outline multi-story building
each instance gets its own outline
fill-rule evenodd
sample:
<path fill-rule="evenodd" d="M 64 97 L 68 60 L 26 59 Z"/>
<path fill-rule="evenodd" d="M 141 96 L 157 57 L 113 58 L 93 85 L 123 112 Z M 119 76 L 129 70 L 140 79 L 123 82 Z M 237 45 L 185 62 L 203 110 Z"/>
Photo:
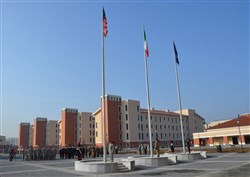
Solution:
<path fill-rule="evenodd" d="M 46 131 L 46 145 L 49 146 L 58 146 L 59 144 L 59 130 L 58 121 L 54 120 L 49 120 L 48 122 L 47 120 Z"/>
<path fill-rule="evenodd" d="M 86 145 L 95 145 L 95 120 L 93 116 L 92 117 L 92 113 L 88 112 L 78 112 L 77 123 L 77 135 L 78 143 Z"/>
<path fill-rule="evenodd" d="M 106 138 L 106 144 L 112 142 L 120 147 L 129 148 L 137 147 L 141 143 L 149 143 L 149 126 L 151 126 L 152 140 L 159 139 L 162 146 L 168 146 L 170 141 L 172 141 L 177 145 L 182 145 L 182 139 L 180 115 L 178 111 L 174 112 L 151 109 L 150 111 L 151 115 L 150 120 L 152 125 L 149 125 L 148 110 L 140 107 L 140 102 L 136 100 L 122 100 L 121 96 L 109 95 L 105 95 Z M 86 145 L 92 145 L 103 146 L 103 128 L 102 111 L 101 107 L 93 113 L 87 112 L 80 112 L 76 109 L 68 108 L 63 108 L 61 111 L 61 119 L 58 121 L 47 121 L 47 118 L 35 118 L 34 122 L 34 126 L 27 123 L 21 123 L 26 125 L 26 135 L 21 135 L 19 132 L 19 141 L 26 139 L 25 147 L 30 145 L 37 146 L 76 146 L 78 143 Z M 185 140 L 188 138 L 192 138 L 193 133 L 203 130 L 204 119 L 193 110 L 188 109 L 182 110 L 183 116 L 183 135 Z"/>
<path fill-rule="evenodd" d="M 61 142 L 60 146 L 76 146 L 77 144 L 77 119 L 78 111 L 77 109 L 67 108 L 63 108 L 61 112 L 61 121 L 60 125 L 61 129 L 60 134 L 61 132 Z"/>
<path fill-rule="evenodd" d="M 19 124 L 18 135 L 18 148 L 21 149 L 27 147 L 31 146 L 30 145 L 30 138 L 29 140 L 30 134 L 30 123 L 23 122 Z"/>
<path fill-rule="evenodd" d="M 106 143 L 111 141 L 120 146 L 121 147 L 131 148 L 132 147 L 137 147 L 139 143 L 148 143 L 149 141 L 148 110 L 140 108 L 140 102 L 135 100 L 121 100 L 121 96 L 107 95 L 105 96 L 106 116 Z M 160 141 L 162 146 L 168 146 L 169 141 L 173 141 L 177 145 L 182 145 L 182 139 L 180 119 L 180 115 L 178 111 L 174 112 L 150 109 L 151 117 L 151 128 L 152 138 L 154 141 L 157 137 Z M 203 130 L 203 125 L 206 121 L 193 110 L 186 109 L 182 111 L 183 113 L 183 131 L 184 139 L 192 138 L 192 134 L 198 130 Z M 101 108 L 92 114 L 95 118 L 96 126 L 96 144 L 100 146 L 103 141 L 103 134 L 102 117 Z"/>
<path fill-rule="evenodd" d="M 33 137 L 33 147 L 39 146 L 37 147 L 42 147 L 46 146 L 46 132 L 47 118 L 37 117 L 36 116 L 34 120 Z"/>

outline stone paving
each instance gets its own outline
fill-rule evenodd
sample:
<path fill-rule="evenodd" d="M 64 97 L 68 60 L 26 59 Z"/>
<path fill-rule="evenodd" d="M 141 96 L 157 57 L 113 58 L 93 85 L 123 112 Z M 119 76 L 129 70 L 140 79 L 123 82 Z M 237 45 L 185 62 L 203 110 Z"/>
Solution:
<path fill-rule="evenodd" d="M 164 176 L 177 177 L 233 177 L 243 177 L 250 176 L 250 153 L 216 153 L 214 154 L 209 154 L 207 159 L 200 160 L 192 162 L 180 163 L 179 164 L 160 167 L 154 168 L 150 168 L 141 166 L 137 166 L 135 171 L 119 173 L 105 174 L 92 174 L 83 172 L 75 171 L 74 168 L 74 159 L 61 159 L 46 161 L 22 161 L 21 158 L 14 159 L 14 161 L 10 162 L 2 157 L 0 159 L 0 177 L 65 177 L 76 177 L 80 176 L 91 177 L 125 177 L 129 176 L 136 177 Z M 126 157 L 123 155 L 118 155 L 114 158 Z"/>

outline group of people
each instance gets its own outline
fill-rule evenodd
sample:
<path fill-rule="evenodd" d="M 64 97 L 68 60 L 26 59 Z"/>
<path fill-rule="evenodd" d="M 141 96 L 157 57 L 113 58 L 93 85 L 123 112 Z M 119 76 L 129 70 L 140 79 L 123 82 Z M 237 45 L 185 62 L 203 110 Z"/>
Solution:
<path fill-rule="evenodd" d="M 139 143 L 138 150 L 138 154 L 141 155 L 142 154 L 147 155 L 148 151 L 150 150 L 149 145 L 149 144 L 144 143 L 146 144 L 141 143 L 140 145 Z"/>
<path fill-rule="evenodd" d="M 87 146 L 86 147 L 80 144 L 78 144 L 77 147 L 73 147 L 71 146 L 67 147 L 63 147 L 59 149 L 60 159 L 69 159 L 77 157 L 79 159 L 77 160 L 81 160 L 83 158 L 90 158 L 103 157 L 103 147 L 99 146 L 101 147 L 91 145 Z M 111 147 L 106 148 L 107 152 L 108 155 L 112 150 L 112 154 L 114 153 L 118 153 L 118 146 L 114 146 L 114 144 L 110 142 L 109 145 L 113 144 L 112 145 Z"/>
<path fill-rule="evenodd" d="M 149 144 L 144 143 L 146 144 L 144 144 L 142 143 L 138 145 L 138 154 L 140 155 L 145 154 L 143 155 L 147 155 L 148 152 L 149 154 L 150 148 Z M 154 141 L 153 148 L 155 151 L 158 157 L 160 156 L 160 141 L 157 139 Z M 192 140 L 188 139 L 186 141 L 186 146 L 188 150 L 189 154 L 190 153 L 191 141 Z M 174 143 L 171 139 L 170 144 L 170 149 L 173 154 L 175 152 L 175 148 Z"/>
<path fill-rule="evenodd" d="M 55 160 L 57 152 L 57 149 L 56 148 L 46 147 L 41 148 L 37 147 L 35 148 L 27 148 L 23 149 L 22 153 L 23 157 L 23 161 L 27 161 L 40 160 Z"/>

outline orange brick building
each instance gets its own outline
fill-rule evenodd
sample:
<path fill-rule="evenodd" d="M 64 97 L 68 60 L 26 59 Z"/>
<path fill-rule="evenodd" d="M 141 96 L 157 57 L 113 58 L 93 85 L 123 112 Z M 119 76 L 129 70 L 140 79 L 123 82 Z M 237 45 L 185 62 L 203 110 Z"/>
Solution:
<path fill-rule="evenodd" d="M 41 118 L 37 117 L 34 119 L 34 123 L 33 138 L 33 147 L 40 146 L 38 147 L 42 147 L 46 146 L 46 132 L 47 118 Z"/>
<path fill-rule="evenodd" d="M 63 146 L 76 146 L 77 144 L 77 120 L 78 110 L 76 109 L 67 108 L 63 108 L 61 112 L 61 141 L 60 145 Z"/>
<path fill-rule="evenodd" d="M 30 123 L 25 123 L 23 122 L 19 124 L 18 135 L 18 147 L 22 148 L 29 147 L 29 137 Z"/>

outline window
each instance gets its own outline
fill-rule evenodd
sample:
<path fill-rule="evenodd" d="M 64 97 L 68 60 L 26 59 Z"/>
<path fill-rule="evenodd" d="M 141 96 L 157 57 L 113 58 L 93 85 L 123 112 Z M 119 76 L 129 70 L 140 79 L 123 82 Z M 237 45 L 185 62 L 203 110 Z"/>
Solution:
<path fill-rule="evenodd" d="M 172 130 L 174 130 L 174 125 L 172 125 Z"/>
<path fill-rule="evenodd" d="M 81 120 L 81 116 L 79 116 L 79 120 Z"/>
<path fill-rule="evenodd" d="M 81 128 L 81 123 L 79 123 L 79 128 Z"/>
<path fill-rule="evenodd" d="M 95 131 L 93 131 L 93 135 L 95 135 Z"/>
<path fill-rule="evenodd" d="M 91 121 L 91 115 L 89 118 L 89 121 Z"/>
<path fill-rule="evenodd" d="M 98 132 L 96 130 L 96 137 L 98 137 Z"/>
<path fill-rule="evenodd" d="M 146 134 L 147 136 L 148 138 L 148 133 Z"/>
<path fill-rule="evenodd" d="M 148 124 L 146 124 L 146 128 L 148 128 Z"/>
<path fill-rule="evenodd" d="M 141 130 L 143 130 L 143 124 L 141 124 Z"/>
<path fill-rule="evenodd" d="M 128 141 L 129 137 L 129 134 L 128 133 L 126 135 Z"/>
<path fill-rule="evenodd" d="M 147 117 L 146 115 L 146 119 L 147 121 Z"/>
<path fill-rule="evenodd" d="M 137 112 L 139 112 L 139 105 L 137 105 Z"/>
<path fill-rule="evenodd" d="M 155 126 L 156 128 L 157 131 L 157 125 Z"/>
<path fill-rule="evenodd" d="M 140 124 L 138 124 L 138 130 L 140 130 Z"/>
<path fill-rule="evenodd" d="M 143 121 L 143 118 L 141 114 L 141 121 Z"/>
<path fill-rule="evenodd" d="M 151 121 L 152 120 L 152 116 L 150 116 Z"/>
<path fill-rule="evenodd" d="M 157 122 L 157 117 L 155 117 L 155 122 Z"/>
<path fill-rule="evenodd" d="M 90 136 L 92 133 L 92 131 L 90 131 Z"/>
<path fill-rule="evenodd" d="M 119 114 L 121 111 L 121 106 L 119 104 L 118 108 Z"/>
<path fill-rule="evenodd" d="M 77 124 L 75 122 L 75 128 L 77 128 Z"/>
<path fill-rule="evenodd" d="M 119 129 L 121 132 L 122 128 L 121 124 L 119 124 L 119 125 Z"/>
<path fill-rule="evenodd" d="M 138 114 L 138 121 L 140 121 L 140 116 Z"/>
<path fill-rule="evenodd" d="M 120 141 L 122 141 L 122 134 L 118 135 L 120 136 Z"/>
<path fill-rule="evenodd" d="M 172 119 L 172 124 L 173 122 L 173 117 Z"/>
<path fill-rule="evenodd" d="M 141 138 L 140 134 L 141 135 L 139 132 L 139 141 Z"/>
<path fill-rule="evenodd" d="M 128 130 L 128 124 L 126 124 L 126 130 Z"/>
<path fill-rule="evenodd" d="M 81 131 L 80 129 L 79 134 L 81 137 Z"/>
<path fill-rule="evenodd" d="M 162 130 L 162 125 L 160 125 L 160 130 Z"/>
<path fill-rule="evenodd" d="M 96 128 L 98 128 L 97 121 L 96 123 Z"/>
<path fill-rule="evenodd" d="M 127 105 L 125 105 L 125 111 L 127 111 Z"/>
<path fill-rule="evenodd" d="M 141 138 L 143 141 L 144 138 L 143 133 L 141 133 Z"/>
<path fill-rule="evenodd" d="M 161 123 L 161 117 L 159 117 L 160 121 Z"/>
<path fill-rule="evenodd" d="M 89 124 L 89 128 L 91 128 L 91 124 Z"/>
<path fill-rule="evenodd" d="M 161 134 L 161 140 L 162 138 L 162 132 Z"/>
<path fill-rule="evenodd" d="M 128 114 L 126 114 L 126 120 L 128 120 Z"/>
<path fill-rule="evenodd" d="M 92 138 L 90 137 L 89 141 L 90 139 L 90 142 L 92 142 Z"/>
<path fill-rule="evenodd" d="M 121 114 L 118 115 L 119 121 L 121 121 Z"/>
<path fill-rule="evenodd" d="M 93 128 L 95 128 L 95 124 L 93 124 Z"/>

